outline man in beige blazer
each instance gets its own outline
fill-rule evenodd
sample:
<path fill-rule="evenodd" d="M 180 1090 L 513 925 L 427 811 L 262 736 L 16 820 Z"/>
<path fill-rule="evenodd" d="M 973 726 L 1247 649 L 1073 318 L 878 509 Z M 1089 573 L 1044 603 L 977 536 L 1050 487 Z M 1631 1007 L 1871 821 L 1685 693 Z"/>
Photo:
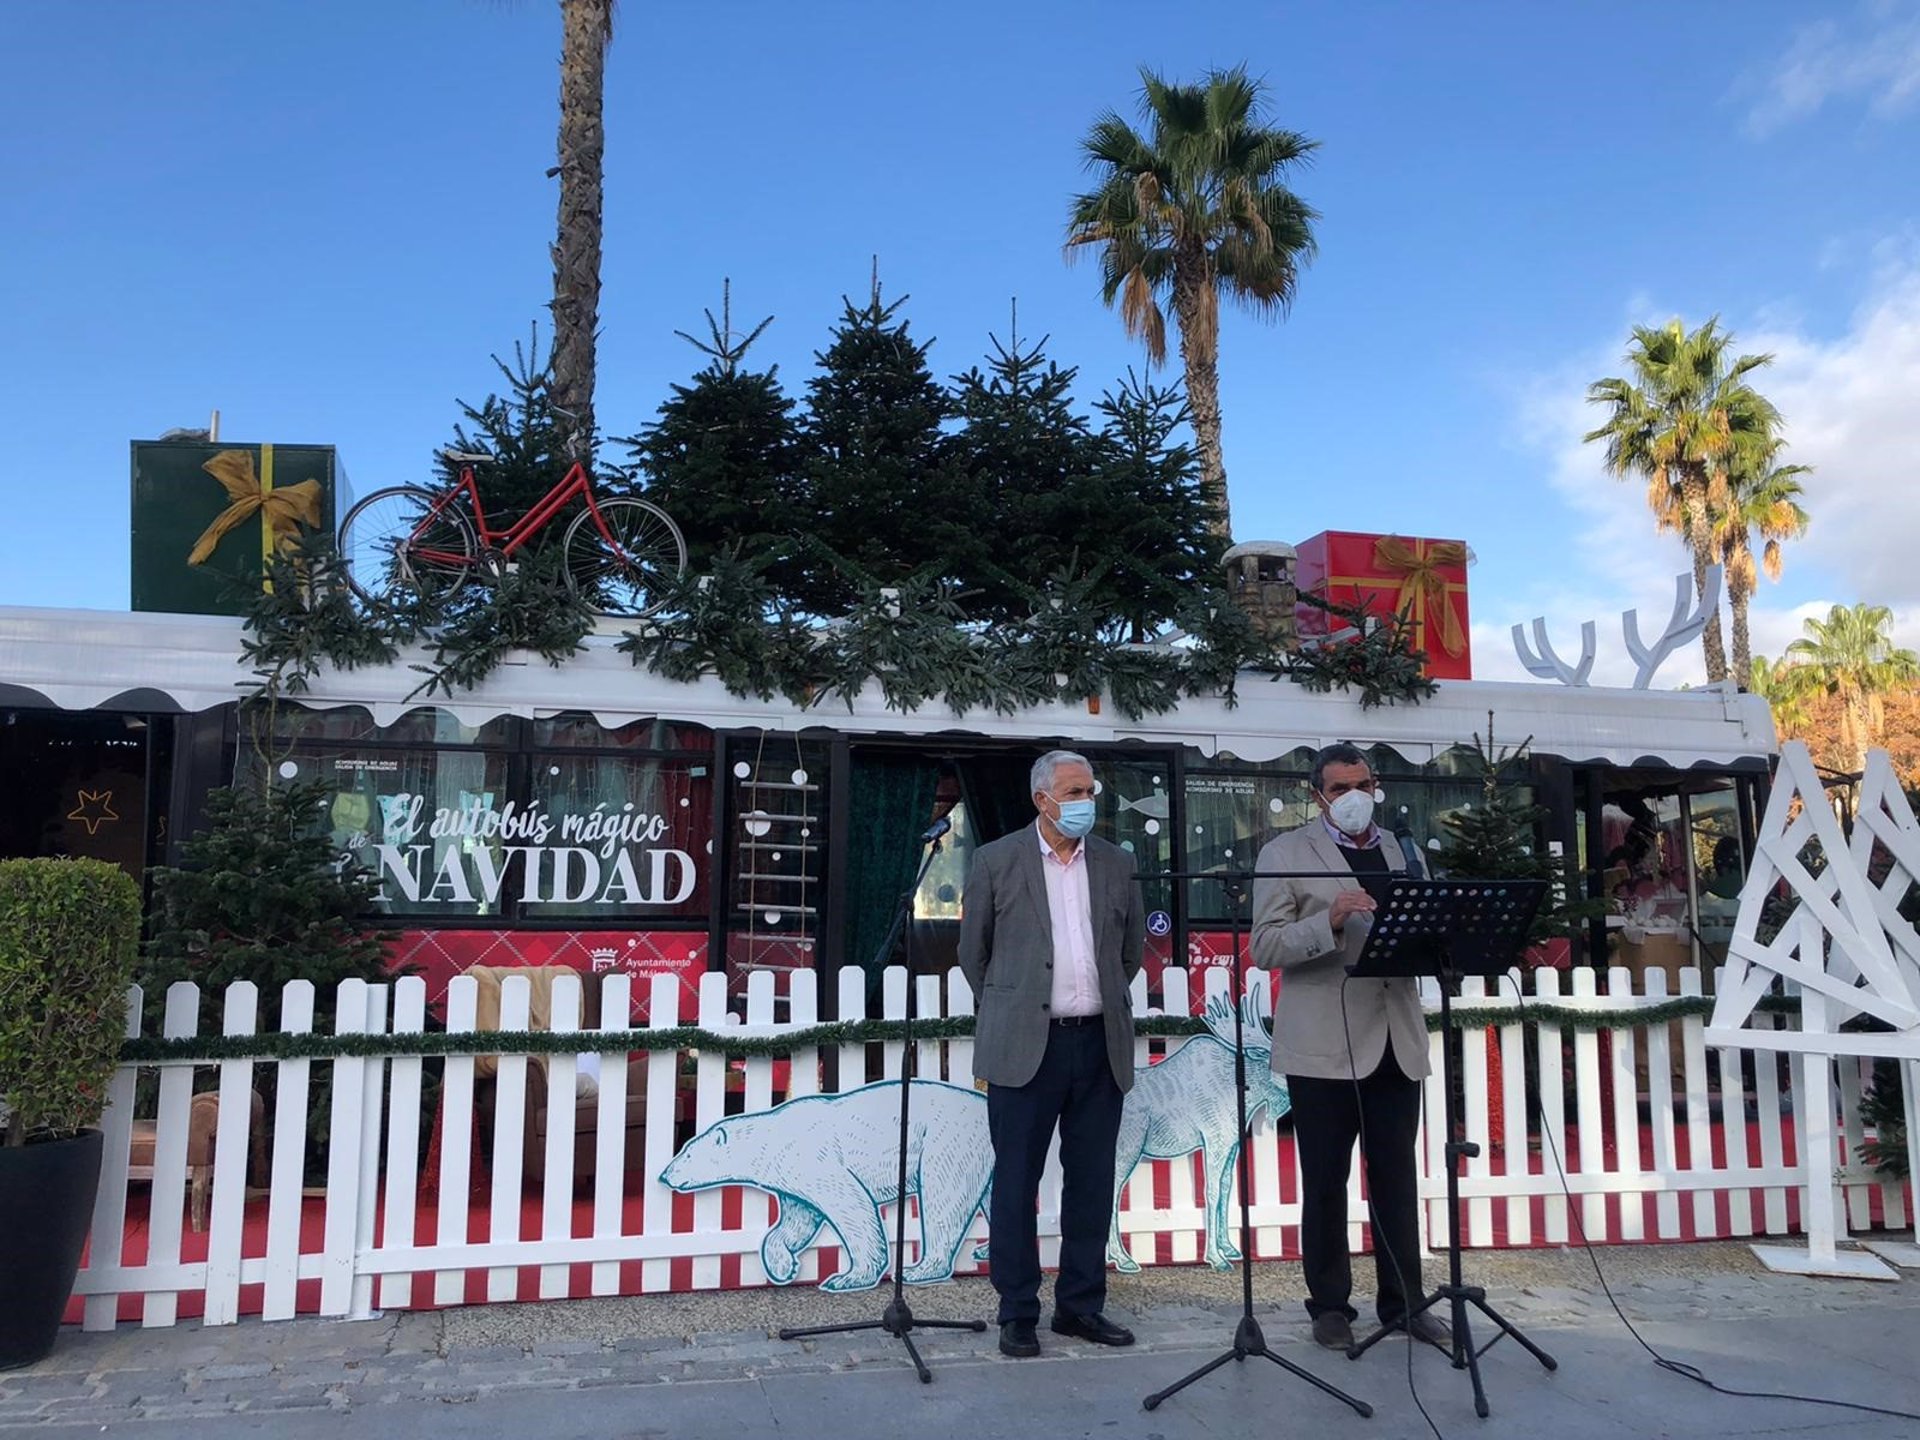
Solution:
<path fill-rule="evenodd" d="M 1319 814 L 1306 825 L 1276 837 L 1259 852 L 1256 872 L 1323 872 L 1325 878 L 1254 879 L 1252 953 L 1256 965 L 1284 972 L 1276 1004 L 1271 1065 L 1288 1083 L 1302 1180 L 1301 1253 L 1315 1340 L 1332 1349 L 1353 1345 L 1352 1271 L 1347 1242 L 1347 1183 L 1355 1141 L 1362 1142 L 1371 1213 L 1377 1282 L 1376 1307 L 1381 1324 L 1409 1327 L 1417 1338 L 1446 1343 L 1444 1327 L 1428 1313 L 1406 1323 L 1407 1312 L 1421 1297 L 1415 1149 L 1423 1080 L 1429 1072 L 1428 1042 L 1415 981 L 1351 977 L 1346 973 L 1363 946 L 1379 893 L 1409 866 L 1398 845 L 1373 822 L 1374 778 L 1364 753 L 1349 744 L 1328 746 L 1316 755 L 1310 777 Z"/>

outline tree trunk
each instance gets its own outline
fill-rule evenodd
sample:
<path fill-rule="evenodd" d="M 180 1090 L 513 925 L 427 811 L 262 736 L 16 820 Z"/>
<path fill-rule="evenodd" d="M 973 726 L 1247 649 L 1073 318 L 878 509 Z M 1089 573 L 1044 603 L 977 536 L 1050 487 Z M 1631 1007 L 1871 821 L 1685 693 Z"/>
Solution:
<path fill-rule="evenodd" d="M 1845 740 L 1852 752 L 1854 772 L 1858 774 L 1864 772 L 1871 734 L 1868 698 L 1865 693 L 1849 685 L 1842 693 L 1843 723 L 1846 733 Z"/>
<path fill-rule="evenodd" d="M 1736 571 L 1739 567 L 1729 564 L 1725 572 L 1728 597 L 1731 613 L 1731 639 L 1733 675 L 1741 689 L 1752 685 L 1752 670 L 1748 621 L 1750 591 Z"/>
<path fill-rule="evenodd" d="M 1204 257 L 1177 257 L 1172 301 L 1179 330 L 1187 397 L 1200 460 L 1200 491 L 1211 512 L 1210 527 L 1224 542 L 1231 544 L 1232 532 L 1222 445 L 1217 366 L 1218 347 L 1217 298 L 1212 294 Z"/>
<path fill-rule="evenodd" d="M 558 149 L 559 197 L 557 236 L 552 251 L 554 265 L 552 386 L 553 402 L 559 410 L 569 458 L 583 462 L 590 458 L 594 426 L 595 359 L 603 225 L 604 63 L 611 23 L 611 0 L 562 0 L 563 29 Z"/>
<path fill-rule="evenodd" d="M 1714 548 L 1707 499 L 1707 481 L 1703 466 L 1688 465 L 1683 476 L 1682 491 L 1688 530 L 1688 542 L 1692 552 L 1696 599 L 1703 599 L 1706 591 L 1706 573 L 1713 560 Z M 1716 683 L 1727 678 L 1728 668 L 1718 605 L 1707 616 L 1702 638 L 1707 683 Z"/>

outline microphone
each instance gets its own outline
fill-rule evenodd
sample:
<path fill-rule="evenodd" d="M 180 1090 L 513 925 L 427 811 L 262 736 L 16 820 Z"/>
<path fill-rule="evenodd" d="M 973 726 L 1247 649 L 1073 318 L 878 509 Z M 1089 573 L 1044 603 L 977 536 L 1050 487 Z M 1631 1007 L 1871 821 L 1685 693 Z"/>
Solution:
<path fill-rule="evenodd" d="M 1406 863 L 1409 876 L 1418 879 L 1426 879 L 1426 871 L 1422 857 L 1415 842 L 1411 829 L 1403 819 L 1393 832 L 1397 840 Z"/>
<path fill-rule="evenodd" d="M 922 844 L 930 844 L 936 842 L 948 833 L 952 827 L 952 822 L 950 816 L 943 816 L 924 832 L 919 839 Z"/>

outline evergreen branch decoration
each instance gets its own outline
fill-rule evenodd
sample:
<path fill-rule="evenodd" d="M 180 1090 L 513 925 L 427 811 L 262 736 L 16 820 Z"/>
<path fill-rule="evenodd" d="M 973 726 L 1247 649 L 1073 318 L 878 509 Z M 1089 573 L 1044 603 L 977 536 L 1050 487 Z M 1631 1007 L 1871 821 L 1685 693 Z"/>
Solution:
<path fill-rule="evenodd" d="M 556 668 L 581 650 L 596 618 L 589 602 L 566 584 L 562 548 L 554 543 L 539 551 L 526 551 L 490 586 L 468 586 L 469 593 L 456 597 L 456 610 L 430 637 L 432 652 L 429 662 L 411 667 L 426 677 L 406 698 L 442 693 L 451 700 L 457 691 L 476 687 L 513 652 L 533 652 Z"/>
<path fill-rule="evenodd" d="M 266 563 L 267 584 L 247 586 L 241 656 L 260 682 L 254 698 L 264 700 L 305 693 L 323 667 L 345 670 L 390 664 L 398 657 L 399 645 L 412 637 L 411 616 L 371 617 L 357 608 L 339 574 L 333 536 L 313 534 L 300 538 L 290 551 L 277 551 Z"/>
<path fill-rule="evenodd" d="M 1875 1132 L 1858 1143 L 1856 1151 L 1860 1159 L 1881 1174 L 1897 1180 L 1908 1179 L 1909 1163 L 1903 1082 L 1899 1062 L 1879 1058 L 1875 1063 L 1871 1083 L 1861 1097 L 1858 1114 L 1863 1127 Z"/>
<path fill-rule="evenodd" d="M 661 614 L 640 631 L 628 631 L 617 647 L 637 664 L 669 680 L 687 684 L 710 675 L 737 698 L 770 701 L 777 696 L 807 706 L 832 677 L 829 665 L 816 654 L 808 628 L 780 604 L 767 574 L 769 558 L 745 555 L 737 544 L 715 552 L 710 575 L 684 574 L 668 588 Z"/>
<path fill-rule="evenodd" d="M 1299 600 L 1348 621 L 1357 631 L 1353 637 L 1306 645 L 1286 663 L 1286 673 L 1310 691 L 1357 690 L 1363 710 L 1404 700 L 1416 703 L 1437 691 L 1438 684 L 1425 676 L 1426 655 L 1412 646 L 1410 618 L 1403 612 L 1383 621 L 1360 609 L 1331 602 L 1304 592 Z"/>
<path fill-rule="evenodd" d="M 263 1033 L 254 1035 L 135 1039 L 123 1043 L 119 1059 L 126 1064 L 215 1063 L 219 1061 L 513 1055 L 679 1051 L 716 1051 L 732 1057 L 776 1057 L 811 1048 L 905 1040 L 908 1031 L 904 1021 L 870 1019 L 820 1024 L 772 1035 L 709 1030 L 695 1025 L 621 1031 L 527 1032 L 427 1032 L 393 1035 Z M 1464 1004 L 1454 1012 L 1455 1029 L 1522 1023 L 1588 1031 L 1649 1026 L 1712 1013 L 1711 997 L 1678 997 L 1658 1004 L 1572 1006 L 1548 1002 Z M 1149 1015 L 1135 1018 L 1136 1036 L 1169 1039 L 1210 1033 L 1200 1017 Z M 974 1035 L 973 1016 L 914 1020 L 913 1037 L 922 1041 L 958 1040 Z M 1775 1013 L 1798 1014 L 1798 1000 L 1775 996 L 1762 1001 L 1760 1009 Z M 1436 1012 L 1425 1015 L 1428 1030 L 1438 1031 L 1442 1017 Z"/>
<path fill-rule="evenodd" d="M 1137 645 L 1122 637 L 1110 616 L 1087 606 L 1096 576 L 1063 572 L 1033 596 L 1036 607 L 1023 623 L 984 625 L 969 616 L 954 582 L 929 575 L 863 590 L 844 621 L 813 623 L 781 600 L 766 576 L 770 560 L 731 548 L 715 552 L 709 576 L 684 575 L 670 588 L 660 614 L 617 644 L 637 665 L 676 683 L 714 677 L 735 697 L 813 706 L 831 695 L 851 707 L 869 682 L 878 682 L 888 708 L 908 714 L 938 700 L 960 715 L 981 708 L 1007 714 L 1038 704 L 1106 698 L 1127 721 L 1172 711 L 1183 696 L 1220 695 L 1231 707 L 1247 671 L 1296 681 L 1309 691 L 1356 691 L 1363 707 L 1418 701 L 1436 691 L 1398 626 L 1381 625 L 1363 638 L 1287 654 L 1263 643 L 1225 592 L 1202 591 L 1186 606 L 1187 642 L 1177 647 Z M 591 608 L 565 585 L 556 553 L 530 554 L 492 585 L 467 587 L 451 613 L 368 614 L 339 586 L 283 569 L 248 612 L 242 652 L 259 680 L 256 700 L 304 694 L 323 666 L 341 670 L 395 662 L 404 644 L 426 641 L 431 658 L 412 667 L 424 677 L 407 699 L 440 694 L 450 699 L 481 684 L 513 652 L 533 652 L 557 668 L 582 649 L 594 622 Z"/>
<path fill-rule="evenodd" d="M 800 406 L 771 370 L 750 369 L 747 352 L 769 323 L 733 333 L 729 289 L 699 348 L 706 365 L 659 406 L 657 419 L 624 441 L 631 463 L 600 468 L 602 494 L 630 489 L 661 505 L 685 531 L 691 564 L 654 616 L 619 642 L 635 664 L 673 682 L 712 677 L 738 698 L 813 706 L 832 696 L 850 705 L 871 684 L 900 713 L 942 702 L 956 714 L 1107 701 L 1126 720 L 1172 711 L 1183 696 L 1218 695 L 1231 707 L 1245 671 L 1356 693 L 1364 709 L 1432 695 L 1404 616 L 1385 623 L 1304 595 L 1357 628 L 1356 637 L 1291 653 L 1264 640 L 1218 582 L 1222 543 L 1199 483 L 1197 456 L 1174 436 L 1186 416 L 1181 395 L 1130 375 L 1082 415 L 1071 404 L 1075 373 L 1014 332 L 978 366 L 942 385 L 895 301 L 883 302 L 877 282 L 863 304 L 848 300 Z M 331 537 L 311 537 L 304 555 L 273 561 L 271 590 L 250 595 L 243 648 L 263 701 L 306 693 L 322 670 L 390 664 L 411 644 L 429 648 L 409 698 L 458 695 L 483 683 L 512 652 L 533 651 L 557 667 L 582 649 L 593 615 L 570 593 L 553 525 L 493 576 L 477 576 L 440 610 L 364 611 L 336 581 Z M 491 455 L 478 475 L 491 525 L 507 525 L 540 499 L 571 461 L 537 332 L 496 363 L 505 391 L 461 408 L 451 448 Z M 438 458 L 441 482 L 457 479 L 458 462 Z M 1178 641 L 1149 641 L 1171 621 Z"/>

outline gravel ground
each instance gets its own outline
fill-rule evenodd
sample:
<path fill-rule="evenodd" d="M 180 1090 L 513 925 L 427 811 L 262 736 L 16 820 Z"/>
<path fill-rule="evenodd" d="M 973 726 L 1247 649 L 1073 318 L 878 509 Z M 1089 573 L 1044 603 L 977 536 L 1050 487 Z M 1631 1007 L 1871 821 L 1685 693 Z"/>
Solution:
<path fill-rule="evenodd" d="M 198 1419 L 304 1412 L 316 1423 L 330 1411 L 375 1414 L 398 1438 L 418 1439 L 398 1418 L 412 1405 L 492 1407 L 535 1404 L 539 1392 L 602 1393 L 638 1386 L 706 1422 L 693 1386 L 734 1396 L 732 1413 L 756 1417 L 767 1403 L 796 1404 L 829 1376 L 880 1375 L 895 1381 L 904 1361 L 898 1341 L 874 1328 L 788 1343 L 777 1338 L 779 1328 L 875 1321 L 889 1298 L 885 1289 L 850 1296 L 799 1287 L 394 1312 L 366 1321 L 300 1320 L 66 1334 L 45 1362 L 0 1376 L 0 1428 L 141 1422 L 146 1436 L 192 1440 Z M 1864 1382 L 1882 1388 L 1906 1384 L 1920 1334 L 1920 1271 L 1888 1283 L 1812 1279 L 1768 1273 L 1741 1242 L 1611 1247 L 1598 1252 L 1606 1283 L 1628 1315 L 1667 1344 L 1694 1340 L 1788 1376 L 1819 1386 L 1861 1348 L 1889 1350 Z M 1005 1398 L 1012 1383 L 991 1380 L 1010 1365 L 1024 1377 L 1037 1364 L 1064 1386 L 1137 1385 L 1137 1376 L 1178 1367 L 1230 1342 L 1240 1303 L 1240 1274 L 1167 1266 L 1111 1279 L 1108 1311 L 1140 1336 L 1134 1351 L 1108 1352 L 1043 1335 L 1042 1361 L 1002 1360 L 990 1334 L 921 1330 L 914 1338 L 954 1393 Z M 1615 1348 L 1622 1366 L 1646 1363 L 1616 1320 L 1583 1250 L 1469 1251 L 1463 1270 L 1509 1320 L 1561 1347 Z M 1271 1344 L 1314 1364 L 1327 1362 L 1309 1341 L 1298 1264 L 1275 1261 L 1254 1266 L 1255 1310 Z M 982 1277 L 908 1291 L 916 1319 L 991 1320 L 995 1297 Z M 1854 1337 L 1818 1356 L 1804 1335 Z M 1771 1352 L 1728 1335 L 1774 1333 Z M 1024 1434 L 1016 1406 L 996 1434 Z M 1508 1384 L 1525 1370 L 1502 1358 Z M 885 1393 L 873 1418 L 884 1434 Z M 1428 1262 L 1429 1284 L 1441 1273 L 1440 1261 Z M 1364 1286 L 1372 1262 L 1355 1266 Z"/>
<path fill-rule="evenodd" d="M 440 1325 L 443 1348 L 576 1340 L 685 1339 L 709 1331 L 762 1331 L 842 1323 L 877 1318 L 890 1290 L 838 1295 L 812 1287 L 797 1287 L 471 1307 L 415 1318 Z M 1772 1280 L 1781 1300 L 1802 1307 L 1822 1296 L 1857 1296 L 1861 1282 L 1794 1283 L 1771 1275 L 1741 1241 L 1691 1244 L 1618 1246 L 1596 1250 L 1606 1282 L 1624 1299 L 1697 1281 Z M 1464 1279 L 1537 1313 L 1551 1297 L 1575 1315 L 1606 1306 L 1587 1252 L 1579 1248 L 1467 1252 L 1463 1257 Z M 1166 1311 L 1223 1313 L 1238 1306 L 1241 1294 L 1240 1273 L 1173 1265 L 1110 1278 L 1109 1308 L 1147 1324 Z M 985 1277 L 964 1277 L 945 1285 L 909 1288 L 907 1300 L 918 1318 L 992 1319 L 996 1300 Z M 1255 1311 L 1278 1325 L 1302 1318 L 1305 1291 L 1296 1262 L 1265 1262 L 1254 1265 Z M 1422 1274 L 1430 1286 L 1444 1274 L 1444 1259 L 1430 1257 Z M 1371 1260 L 1356 1258 L 1357 1289 L 1369 1280 Z M 1755 1283 L 1755 1300 L 1767 1294 L 1769 1285 Z"/>

